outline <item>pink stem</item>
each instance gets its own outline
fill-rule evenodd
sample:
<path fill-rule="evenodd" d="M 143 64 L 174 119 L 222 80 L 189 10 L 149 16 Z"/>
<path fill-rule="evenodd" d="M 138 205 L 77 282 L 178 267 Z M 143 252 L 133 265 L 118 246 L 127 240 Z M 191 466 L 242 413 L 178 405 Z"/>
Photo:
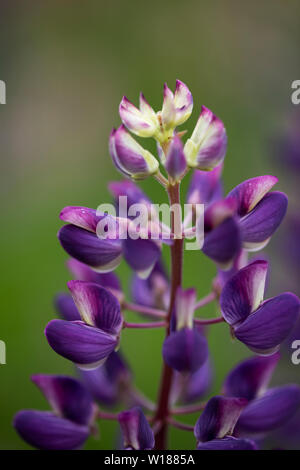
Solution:
<path fill-rule="evenodd" d="M 139 329 L 152 328 L 157 328 L 166 327 L 168 323 L 164 322 L 156 322 L 138 323 L 124 322 L 123 324 L 123 328 L 135 328 Z"/>
<path fill-rule="evenodd" d="M 168 418 L 167 421 L 169 424 L 179 429 L 187 431 L 194 431 L 194 426 L 183 423 L 180 422 L 171 418 Z"/>
<path fill-rule="evenodd" d="M 110 420 L 118 420 L 118 414 L 116 413 L 112 413 L 106 412 L 99 410 L 98 411 L 97 416 L 99 419 Z"/>
<path fill-rule="evenodd" d="M 180 407 L 176 407 L 169 411 L 174 415 L 179 415 L 192 413 L 196 412 L 201 411 L 205 408 L 206 404 L 206 402 L 202 402 L 204 403 L 199 403 L 197 404 L 184 406 Z"/>
<path fill-rule="evenodd" d="M 216 293 L 212 292 L 206 296 L 198 301 L 195 306 L 195 310 L 201 308 L 210 303 L 216 299 Z"/>
<path fill-rule="evenodd" d="M 151 316 L 153 317 L 164 318 L 166 317 L 166 312 L 162 310 L 157 309 L 145 306 L 132 303 L 125 302 L 124 304 L 124 308 L 131 311 Z"/>
<path fill-rule="evenodd" d="M 223 316 L 219 317 L 211 319 L 206 319 L 194 318 L 194 322 L 195 324 L 200 326 L 216 324 L 219 323 L 224 322 L 224 318 L 222 317 Z"/>

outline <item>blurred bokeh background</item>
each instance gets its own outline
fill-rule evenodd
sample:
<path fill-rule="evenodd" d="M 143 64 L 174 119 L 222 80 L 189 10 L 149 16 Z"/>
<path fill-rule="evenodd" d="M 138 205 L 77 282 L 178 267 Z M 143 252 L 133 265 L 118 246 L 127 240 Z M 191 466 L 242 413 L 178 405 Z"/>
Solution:
<path fill-rule="evenodd" d="M 0 105 L 2 226 L 1 231 L 1 298 L 0 337 L 7 345 L 7 364 L 0 367 L 0 449 L 30 448 L 16 435 L 11 423 L 15 412 L 23 408 L 46 408 L 47 404 L 30 379 L 32 373 L 74 373 L 72 365 L 54 353 L 47 344 L 43 331 L 47 322 L 55 316 L 52 299 L 56 292 L 64 289 L 69 276 L 65 264 L 67 257 L 57 242 L 56 234 L 61 224 L 58 217 L 60 209 L 67 205 L 97 206 L 109 200 L 107 181 L 120 179 L 110 160 L 107 142 L 111 128 L 119 124 L 118 105 L 123 94 L 136 103 L 140 89 L 156 110 L 161 108 L 163 81 L 173 89 L 176 77 L 187 83 L 194 96 L 194 113 L 186 126 L 191 131 L 203 103 L 223 119 L 227 129 L 229 142 L 224 174 L 226 191 L 245 179 L 266 173 L 282 176 L 277 189 L 291 191 L 290 179 L 272 157 L 274 138 L 282 132 L 295 108 L 290 99 L 292 81 L 300 78 L 300 5 L 298 0 L 255 0 L 251 2 L 227 1 L 168 0 L 147 2 L 139 0 L 106 2 L 101 0 L 25 2 L 2 0 L 0 4 L 0 77 L 7 84 L 7 105 Z M 162 333 L 149 331 L 124 331 L 121 347 L 133 370 L 137 384 L 150 398 L 155 399 L 160 374 Z M 208 336 L 215 369 L 214 393 L 219 390 L 226 373 L 237 360 L 250 355 L 245 346 L 231 340 L 226 325 L 217 325 Z M 200 253 L 186 252 L 184 286 L 196 285 L 200 297 L 207 293 L 216 268 Z M 112 423 L 102 423 L 99 442 L 90 438 L 87 448 L 114 449 L 116 426 Z M 171 431 L 171 448 L 194 448 L 194 439 L 190 432 Z M 299 382 L 299 367 L 287 361 L 273 380 Z M 266 251 L 274 261 L 272 276 L 276 287 L 276 272 L 283 270 L 276 243 L 278 232 Z M 141 184 L 155 202 L 165 201 L 165 195 L 156 182 L 148 180 Z M 128 288 L 129 271 L 123 262 L 118 271 L 124 287 Z M 284 287 L 290 290 L 289 283 L 289 269 L 284 270 Z"/>

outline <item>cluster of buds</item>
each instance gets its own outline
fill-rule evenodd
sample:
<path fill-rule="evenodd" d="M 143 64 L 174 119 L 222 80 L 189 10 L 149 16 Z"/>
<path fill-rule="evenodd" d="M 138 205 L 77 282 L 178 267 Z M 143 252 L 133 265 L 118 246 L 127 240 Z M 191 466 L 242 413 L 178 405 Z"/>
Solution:
<path fill-rule="evenodd" d="M 162 111 L 155 112 L 141 93 L 139 110 L 124 96 L 119 109 L 123 124 L 110 135 L 109 149 L 115 167 L 129 179 L 108 184 L 118 214 L 112 215 L 86 207 L 68 206 L 61 211 L 60 218 L 66 223 L 57 234 L 61 245 L 71 258 L 67 263 L 74 279 L 68 282 L 69 293 L 59 293 L 55 303 L 61 318 L 50 321 L 45 330 L 48 343 L 55 352 L 75 364 L 79 379 L 44 375 L 32 377 L 53 407 L 53 412 L 26 410 L 16 415 L 14 424 L 20 435 L 34 447 L 45 449 L 79 449 L 88 437 L 96 434 L 96 420 L 114 419 L 119 422 L 123 449 L 166 449 L 166 431 L 169 425 L 194 432 L 196 449 L 225 449 L 254 450 L 258 447 L 255 436 L 262 436 L 285 423 L 300 407 L 300 388 L 295 385 L 266 389 L 279 358 L 278 349 L 290 334 L 299 317 L 300 302 L 297 296 L 287 292 L 264 301 L 269 262 L 262 258 L 249 259 L 250 254 L 264 248 L 281 223 L 287 208 L 287 196 L 279 191 L 271 191 L 278 178 L 269 175 L 252 178 L 241 183 L 224 196 L 221 178 L 227 143 L 226 131 L 222 121 L 203 105 L 192 136 L 182 143 L 184 132 L 176 131 L 192 114 L 193 98 L 186 85 L 177 80 L 174 94 L 165 84 Z M 157 403 L 152 402 L 134 386 L 133 375 L 120 349 L 122 331 L 129 328 L 161 328 L 165 328 L 166 336 L 161 348 L 164 365 Z M 119 214 L 119 199 L 126 196 L 130 206 L 143 203 L 148 209 L 152 202 L 133 181 L 152 176 L 167 190 L 170 206 L 180 203 L 180 183 L 190 169 L 194 170 L 185 201 L 193 207 L 175 232 L 174 216 L 169 228 L 155 219 L 147 232 L 143 231 L 134 239 L 124 236 L 132 223 L 131 215 Z M 212 397 L 206 402 L 198 402 L 209 393 L 213 377 L 207 330 L 209 325 L 228 324 L 229 335 L 243 343 L 255 355 L 235 367 L 226 378 L 221 395 Z M 212 283 L 212 291 L 204 298 L 197 301 L 197 288 L 182 289 L 182 263 L 185 238 L 192 234 L 200 236 L 203 229 L 202 252 L 216 264 L 217 274 Z M 131 299 L 127 301 L 119 279 L 114 272 L 123 257 L 133 272 L 130 288 Z M 157 141 L 158 159 L 137 142 L 130 132 L 140 137 L 152 137 Z M 221 314 L 212 318 L 201 318 L 196 313 L 201 307 L 214 302 Z M 201 412 L 194 427 L 177 420 L 176 415 Z M 163 245 L 171 246 L 171 272 L 169 276 L 162 260 Z M 149 321 L 134 323 L 127 321 L 126 311 L 137 312 Z M 195 222 L 195 210 L 199 204 L 204 206 L 203 227 Z M 99 226 L 108 225 L 106 236 L 99 235 Z M 112 412 L 109 408 L 122 405 L 122 412 Z M 150 235 L 154 227 L 159 236 L 153 240 Z M 109 229 L 111 221 L 118 231 Z"/>

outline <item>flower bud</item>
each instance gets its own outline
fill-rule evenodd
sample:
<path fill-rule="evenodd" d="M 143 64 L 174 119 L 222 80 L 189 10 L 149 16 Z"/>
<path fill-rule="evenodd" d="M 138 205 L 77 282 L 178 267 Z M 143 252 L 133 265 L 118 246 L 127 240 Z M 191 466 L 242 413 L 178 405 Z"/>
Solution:
<path fill-rule="evenodd" d="M 153 155 L 134 140 L 132 136 L 128 133 L 122 124 L 117 130 L 113 130 L 110 136 L 109 147 L 110 153 L 113 161 L 118 170 L 127 176 L 136 179 L 143 179 L 150 175 L 154 174 L 158 171 L 159 163 Z"/>
<path fill-rule="evenodd" d="M 125 96 L 123 97 L 119 107 L 119 111 L 121 119 L 125 126 L 132 132 L 137 135 L 141 137 L 150 137 L 154 136 L 159 129 L 159 123 L 157 115 L 141 93 L 140 96 L 140 104 L 139 109 L 132 104 Z"/>
<path fill-rule="evenodd" d="M 204 106 L 202 106 L 202 110 L 195 128 L 191 137 L 186 143 L 184 149 L 188 164 L 190 167 L 197 168 L 201 170 L 211 170 L 222 162 L 225 156 L 227 145 L 227 137 L 223 122 L 208 109 Z"/>
<path fill-rule="evenodd" d="M 183 146 L 181 141 L 179 137 L 175 136 L 170 145 L 166 158 L 166 165 L 165 165 L 169 175 L 171 176 L 174 181 L 179 181 L 184 172 L 186 168 L 186 161 L 185 156 L 183 150 Z"/>
<path fill-rule="evenodd" d="M 165 129 L 167 130 L 171 128 L 175 129 L 174 128 L 182 124 L 190 117 L 193 107 L 193 100 L 191 92 L 185 84 L 179 80 L 176 80 L 176 87 L 174 95 L 165 83 L 164 87 L 164 96 L 163 105 L 161 113 L 162 122 Z"/>

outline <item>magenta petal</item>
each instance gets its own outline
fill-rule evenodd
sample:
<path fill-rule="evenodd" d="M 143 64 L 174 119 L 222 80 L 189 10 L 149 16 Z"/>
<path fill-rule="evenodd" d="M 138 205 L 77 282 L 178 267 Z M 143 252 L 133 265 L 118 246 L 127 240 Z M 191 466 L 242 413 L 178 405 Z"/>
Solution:
<path fill-rule="evenodd" d="M 284 293 L 266 301 L 239 326 L 235 330 L 235 336 L 252 350 L 261 354 L 269 354 L 277 350 L 279 346 L 287 337 L 291 331 L 297 320 L 299 315 L 299 301 L 298 297 L 290 293 Z"/>
<path fill-rule="evenodd" d="M 124 258 L 132 269 L 138 272 L 142 272 L 151 269 L 159 259 L 161 252 L 160 248 L 156 242 L 151 240 L 139 238 L 135 240 L 129 238 L 124 240 L 123 247 Z"/>
<path fill-rule="evenodd" d="M 242 240 L 245 248 L 251 248 L 262 243 L 267 241 L 277 229 L 281 223 L 286 213 L 288 202 L 287 196 L 283 193 L 275 191 L 266 195 L 255 207 L 252 211 L 240 220 L 240 227 L 242 235 Z"/>
<path fill-rule="evenodd" d="M 282 425 L 296 413 L 300 406 L 300 387 L 296 385 L 288 385 L 270 389 L 262 397 L 252 401 L 243 411 L 238 421 L 236 428 L 237 435 L 258 435 L 275 429 Z"/>
<path fill-rule="evenodd" d="M 197 444 L 197 450 L 221 450 L 219 451 L 228 450 L 257 450 L 257 446 L 255 442 L 251 440 L 247 439 L 239 439 L 229 436 L 222 439 L 216 439 L 206 442 Z"/>
<path fill-rule="evenodd" d="M 233 397 L 241 397 L 245 398 L 249 401 L 254 399 L 258 396 L 260 396 L 267 387 L 276 366 L 280 357 L 278 353 L 267 357 L 255 356 L 245 360 L 238 364 L 229 374 L 226 379 L 223 387 L 225 395 Z"/>
<path fill-rule="evenodd" d="M 62 318 L 66 320 L 71 321 L 81 320 L 81 318 L 77 308 L 72 298 L 69 294 L 63 293 L 56 295 L 54 302 L 57 311 Z"/>
<path fill-rule="evenodd" d="M 165 339 L 163 346 L 163 358 L 168 365 L 179 372 L 194 372 L 202 366 L 208 357 L 208 345 L 205 337 L 195 329 L 185 328 L 172 333 Z"/>
<path fill-rule="evenodd" d="M 99 239 L 96 234 L 90 232 L 81 228 L 76 227 L 73 225 L 66 225 L 60 229 L 58 237 L 62 246 L 68 254 L 79 261 L 88 265 L 95 269 L 111 270 L 107 267 L 118 261 L 121 254 L 122 246 L 120 240 L 104 239 Z"/>
<path fill-rule="evenodd" d="M 197 442 L 203 442 L 210 441 L 217 438 L 222 438 L 232 433 L 239 417 L 243 409 L 247 404 L 247 400 L 240 398 L 228 398 L 220 396 L 215 396 L 208 401 L 202 414 L 196 423 L 194 430 L 194 432 Z"/>
<path fill-rule="evenodd" d="M 123 444 L 125 449 L 134 450 L 149 450 L 153 449 L 155 444 L 153 432 L 147 420 L 142 411 L 139 407 L 135 407 L 129 410 L 119 413 L 118 418 L 121 427 L 123 438 Z"/>
<path fill-rule="evenodd" d="M 118 344 L 118 338 L 94 327 L 90 327 L 82 322 L 70 322 L 62 320 L 52 320 L 47 326 L 45 332 L 48 342 L 54 351 L 64 357 L 72 361 L 81 367 L 86 368 L 95 368 L 103 362 L 114 350 Z"/>
<path fill-rule="evenodd" d="M 78 281 L 74 280 L 68 282 L 68 287 L 71 293 L 75 303 L 81 315 L 81 317 L 88 325 L 95 326 L 112 335 L 119 335 L 123 321 L 120 309 L 120 305 L 116 297 L 106 289 L 97 284 L 90 283 L 83 281 Z"/>
<path fill-rule="evenodd" d="M 14 426 L 22 438 L 32 446 L 44 450 L 68 450 L 77 449 L 82 446 L 89 435 L 89 427 L 74 423 L 69 420 L 58 417 L 51 412 L 47 412 L 31 410 L 24 410 L 17 413 L 14 419 Z"/>
<path fill-rule="evenodd" d="M 220 299 L 220 303 L 222 314 L 227 323 L 234 325 L 247 318 L 250 313 L 257 309 L 262 302 L 265 288 L 265 283 L 268 267 L 268 263 L 262 260 L 258 260 L 251 263 L 236 273 L 225 285 L 222 291 Z"/>
<path fill-rule="evenodd" d="M 95 209 L 91 209 L 86 207 L 74 206 L 67 206 L 61 211 L 60 215 L 60 219 L 71 224 L 89 231 L 96 232 L 98 222 L 108 215 L 104 214 L 99 214 Z"/>
<path fill-rule="evenodd" d="M 237 223 L 234 218 L 229 218 L 220 224 L 220 225 L 209 232 L 205 235 L 203 247 L 202 249 L 205 254 L 217 263 L 226 265 L 231 262 L 240 250 L 241 246 L 240 231 Z"/>
<path fill-rule="evenodd" d="M 241 183 L 231 191 L 227 196 L 235 198 L 238 204 L 238 215 L 243 216 L 252 210 L 259 202 L 270 190 L 279 180 L 275 177 L 270 175 L 261 176 L 252 178 Z"/>
<path fill-rule="evenodd" d="M 176 181 L 180 179 L 186 168 L 186 161 L 185 156 L 183 150 L 183 145 L 181 140 L 179 137 L 175 136 L 171 142 L 168 152 L 166 156 L 166 164 L 165 164 L 168 174 Z"/>
<path fill-rule="evenodd" d="M 150 199 L 146 195 L 136 184 L 129 180 L 124 180 L 122 181 L 118 181 L 110 182 L 108 186 L 109 190 L 118 204 L 119 197 L 127 197 L 127 203 L 128 209 L 131 205 L 139 203 L 143 203 L 147 205 L 151 203 Z M 118 214 L 120 217 L 125 215 Z"/>
<path fill-rule="evenodd" d="M 93 414 L 93 403 L 91 395 L 83 385 L 77 380 L 71 377 L 54 375 L 37 374 L 31 377 L 32 381 L 38 386 L 52 407 L 55 413 L 78 424 L 85 425 L 89 424 Z"/>

